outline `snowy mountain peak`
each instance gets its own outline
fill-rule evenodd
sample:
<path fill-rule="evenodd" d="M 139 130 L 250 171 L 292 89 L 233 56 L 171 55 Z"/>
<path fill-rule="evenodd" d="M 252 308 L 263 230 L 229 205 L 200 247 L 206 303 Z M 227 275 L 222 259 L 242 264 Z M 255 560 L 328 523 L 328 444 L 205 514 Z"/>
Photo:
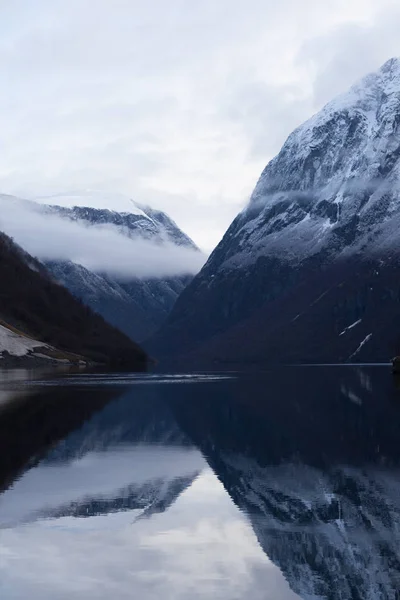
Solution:
<path fill-rule="evenodd" d="M 229 245 L 226 238 L 222 243 L 227 250 L 223 266 L 236 268 L 254 262 L 259 256 L 282 255 L 292 262 L 301 260 L 324 250 L 330 255 L 350 250 L 357 252 L 366 248 L 379 249 L 394 236 L 393 216 L 400 207 L 400 59 L 391 59 L 377 72 L 366 76 L 346 93 L 333 100 L 290 135 L 279 153 L 265 168 L 247 206 L 228 231 Z M 373 245 L 369 238 L 374 228 Z"/>
<path fill-rule="evenodd" d="M 32 199 L 42 204 L 49 205 L 59 205 L 65 207 L 81 207 L 83 206 L 102 209 L 108 209 L 112 206 L 118 206 L 121 212 L 129 212 L 135 214 L 139 214 L 143 215 L 143 212 L 131 197 L 117 192 L 110 192 L 94 189 L 84 189 L 44 196 L 33 197 Z"/>
<path fill-rule="evenodd" d="M 46 210 L 51 213 L 73 221 L 81 221 L 91 226 L 102 226 L 106 225 L 118 228 L 119 232 L 131 238 L 141 238 L 159 243 L 170 243 L 179 246 L 187 247 L 188 249 L 200 251 L 194 243 L 166 213 L 140 205 L 131 200 L 132 211 L 120 212 L 104 208 L 94 208 L 87 206 L 79 206 L 67 207 L 55 205 L 47 205 Z"/>
<path fill-rule="evenodd" d="M 121 231 L 130 237 L 137 236 L 162 242 L 168 242 L 181 246 L 185 246 L 194 250 L 199 250 L 192 240 L 182 232 L 178 225 L 163 211 L 154 209 L 147 205 L 139 203 L 132 198 L 123 194 L 90 189 L 86 189 L 43 197 L 37 197 L 32 200 L 45 207 L 48 211 L 73 220 L 81 220 L 94 225 L 108 225 L 120 227 Z M 118 210 L 110 209 L 117 206 Z"/>
<path fill-rule="evenodd" d="M 380 73 L 400 76 L 400 57 L 393 57 L 389 59 L 383 64 L 383 65 L 380 70 Z"/>
<path fill-rule="evenodd" d="M 306 132 L 312 130 L 326 122 L 336 114 L 345 111 L 362 114 L 365 118 L 370 119 L 372 123 L 378 121 L 383 117 L 378 113 L 381 106 L 387 104 L 389 97 L 394 96 L 394 101 L 398 100 L 400 93 L 400 58 L 392 58 L 385 63 L 377 72 L 368 74 L 364 77 L 347 91 L 325 105 L 323 109 L 294 131 L 289 138 L 300 136 L 305 142 L 304 135 Z"/>

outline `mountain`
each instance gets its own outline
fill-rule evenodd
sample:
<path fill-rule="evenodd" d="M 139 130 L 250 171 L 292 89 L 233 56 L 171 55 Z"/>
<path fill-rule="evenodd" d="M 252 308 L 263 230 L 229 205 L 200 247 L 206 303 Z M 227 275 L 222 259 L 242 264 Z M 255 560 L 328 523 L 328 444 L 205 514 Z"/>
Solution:
<path fill-rule="evenodd" d="M 128 212 L 119 212 L 107 209 L 95 208 L 84 206 L 76 206 L 72 208 L 49 204 L 46 207 L 49 213 L 64 217 L 74 221 L 82 221 L 92 225 L 112 225 L 118 227 L 119 231 L 133 239 L 140 238 L 158 242 L 168 242 L 195 250 L 199 250 L 194 243 L 177 225 L 166 213 L 138 203 L 131 201 Z M 83 201 L 88 199 L 86 195 L 73 197 L 77 200 Z M 50 198 L 57 201 L 57 196 Z M 92 199 L 96 199 L 95 193 Z"/>
<path fill-rule="evenodd" d="M 45 262 L 47 267 L 56 279 L 64 285 L 76 296 L 101 315 L 109 322 L 123 331 L 132 339 L 142 341 L 156 331 L 167 317 L 179 295 L 192 279 L 192 275 L 188 274 L 184 275 L 148 277 L 124 277 L 108 273 L 94 271 L 74 262 L 57 260 Z M 192 251 L 201 255 L 200 251 L 191 239 L 183 233 L 173 220 L 163 212 L 131 202 L 129 212 L 122 212 L 78 206 L 69 208 L 53 205 L 46 206 L 46 211 L 51 214 L 92 227 L 106 226 L 116 228 L 119 233 L 133 240 L 146 240 L 159 245 L 165 243 Z M 84 201 L 87 197 L 80 198 L 73 199 Z"/>
<path fill-rule="evenodd" d="M 377 72 L 367 76 L 343 95 L 339 96 L 291 134 L 278 154 L 264 169 L 247 206 L 236 218 L 200 273 L 183 292 L 166 323 L 149 345 L 159 355 L 173 353 L 197 364 L 204 362 L 221 364 L 243 363 L 387 360 L 400 349 L 400 262 L 400 59 L 391 59 Z"/>
<path fill-rule="evenodd" d="M 104 363 L 126 364 L 133 368 L 144 368 L 147 360 L 146 354 L 140 347 L 73 296 L 62 286 L 53 281 L 42 264 L 26 253 L 4 234 L 0 233 L 0 363 L 5 365 L 28 359 L 46 359 L 50 358 L 76 361 L 81 358 Z"/>

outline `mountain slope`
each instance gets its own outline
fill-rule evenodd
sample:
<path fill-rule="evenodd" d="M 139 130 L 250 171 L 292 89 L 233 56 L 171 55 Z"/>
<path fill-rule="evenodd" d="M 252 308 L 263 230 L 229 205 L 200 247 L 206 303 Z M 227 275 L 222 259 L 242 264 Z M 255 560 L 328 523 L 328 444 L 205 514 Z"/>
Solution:
<path fill-rule="evenodd" d="M 64 285 L 76 296 L 133 339 L 141 341 L 156 331 L 167 317 L 179 295 L 191 280 L 191 275 L 185 275 L 150 277 L 122 277 L 117 275 L 92 271 L 81 265 L 68 261 L 48 261 L 46 265 L 56 279 Z M 134 240 L 146 240 L 156 244 L 166 243 L 200 253 L 193 241 L 164 213 L 132 202 L 132 212 L 121 212 L 83 207 L 68 208 L 57 206 L 47 206 L 46 211 L 66 219 L 79 222 L 91 227 L 109 226 L 117 228 L 118 232 Z"/>
<path fill-rule="evenodd" d="M 265 168 L 247 206 L 234 221 L 203 269 L 181 296 L 166 324 L 151 342 L 151 347 L 160 354 L 172 352 L 211 361 L 236 362 L 347 360 L 354 356 L 360 360 L 387 360 L 394 351 L 398 351 L 398 331 L 388 317 L 398 320 L 399 306 L 398 269 L 400 210 L 400 59 L 390 59 L 377 73 L 369 75 L 292 133 L 277 156 Z M 350 329 L 351 324 L 361 320 L 362 327 Z M 346 327 L 351 334 L 340 336 Z"/>
<path fill-rule="evenodd" d="M 0 313 L 1 321 L 10 327 L 23 332 L 34 340 L 41 340 L 43 346 L 51 346 L 63 351 L 101 362 L 128 364 L 133 367 L 144 366 L 147 359 L 143 350 L 123 334 L 109 325 L 98 315 L 75 298 L 63 287 L 52 280 L 42 265 L 13 243 L 11 239 L 0 232 Z M 21 336 L 17 331 L 18 345 L 16 349 L 10 347 L 10 340 L 8 334 L 4 348 L 0 347 L 0 355 L 4 350 L 9 354 L 16 356 L 21 355 Z M 27 348 L 27 352 L 33 348 Z"/>

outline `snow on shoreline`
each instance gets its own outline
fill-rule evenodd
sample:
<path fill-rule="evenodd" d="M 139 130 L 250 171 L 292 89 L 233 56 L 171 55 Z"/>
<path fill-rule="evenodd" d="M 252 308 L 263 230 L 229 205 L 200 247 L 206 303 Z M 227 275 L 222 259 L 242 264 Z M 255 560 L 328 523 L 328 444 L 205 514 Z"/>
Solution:
<path fill-rule="evenodd" d="M 0 326 L 0 354 L 5 351 L 12 356 L 21 357 L 29 354 L 36 349 L 45 347 L 46 345 L 42 342 L 17 334 L 1 325 Z"/>

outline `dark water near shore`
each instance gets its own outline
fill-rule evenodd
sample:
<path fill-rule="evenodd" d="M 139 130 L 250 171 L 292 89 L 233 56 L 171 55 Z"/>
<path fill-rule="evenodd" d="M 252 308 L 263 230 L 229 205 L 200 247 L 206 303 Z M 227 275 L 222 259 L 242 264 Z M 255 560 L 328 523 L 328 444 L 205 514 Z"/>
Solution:
<path fill-rule="evenodd" d="M 351 599 L 400 599 L 400 386 L 387 367 L 295 367 L 263 374 L 141 375 L 75 375 L 38 378 L 15 372 L 0 380 L 0 600 L 151 599 L 175 600 L 198 599 L 228 600 Z"/>

